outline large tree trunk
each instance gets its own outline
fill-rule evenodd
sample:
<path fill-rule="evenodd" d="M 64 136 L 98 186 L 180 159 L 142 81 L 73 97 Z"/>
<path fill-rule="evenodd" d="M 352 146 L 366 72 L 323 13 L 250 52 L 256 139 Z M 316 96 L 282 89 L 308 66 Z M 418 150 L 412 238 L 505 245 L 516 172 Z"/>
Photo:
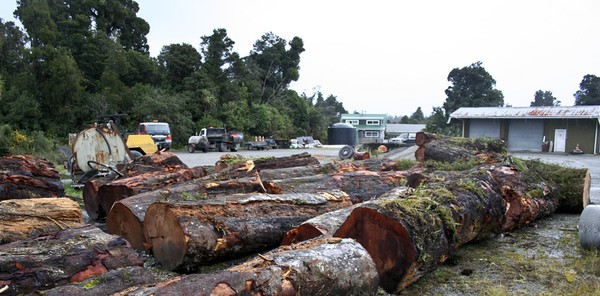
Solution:
<path fill-rule="evenodd" d="M 323 214 L 310 219 L 302 223 L 298 226 L 287 232 L 282 242 L 282 245 L 290 245 L 323 236 L 331 237 L 345 221 L 353 210 L 364 203 L 359 203 L 352 206 Z M 397 187 L 375 199 L 364 202 L 366 203 L 391 199 L 402 198 L 414 190 L 408 187 Z"/>
<path fill-rule="evenodd" d="M 378 172 L 362 170 L 358 171 L 337 172 L 326 175 L 316 175 L 303 177 L 283 179 L 279 180 L 264 181 L 267 192 L 276 194 L 280 193 L 297 192 L 318 192 L 330 190 L 332 188 L 340 190 L 347 193 L 350 197 L 353 203 L 362 202 L 378 196 L 396 187 L 401 186 L 418 187 L 424 177 L 420 169 L 416 169 L 407 171 L 396 171 Z"/>
<path fill-rule="evenodd" d="M 0 200 L 15 199 L 24 199 L 42 197 L 60 197 L 65 196 L 64 187 L 60 179 L 60 175 L 53 165 L 49 161 L 28 155 L 14 155 L 16 156 L 0 157 Z"/>
<path fill-rule="evenodd" d="M 265 192 L 264 188 L 261 181 L 258 177 L 219 181 L 213 181 L 206 179 L 200 179 L 186 182 L 168 187 L 161 190 L 157 190 L 141 193 L 121 200 L 115 203 L 112 208 L 107 217 L 106 224 L 108 233 L 120 235 L 129 241 L 135 249 L 142 250 L 148 249 L 149 245 L 144 236 L 143 227 L 144 217 L 149 206 L 155 202 L 160 201 L 180 201 L 202 199 L 210 199 L 220 195 L 229 195 L 238 193 Z"/>
<path fill-rule="evenodd" d="M 352 239 L 331 239 L 312 241 L 296 245 L 292 248 L 281 248 L 255 258 L 245 263 L 221 272 L 210 274 L 193 274 L 180 276 L 155 285 L 140 287 L 134 290 L 130 289 L 114 295 L 207 295 L 342 295 L 377 295 L 377 273 L 374 265 L 368 253 Z"/>
<path fill-rule="evenodd" d="M 111 295 L 130 288 L 143 285 L 150 285 L 160 281 L 150 269 L 139 266 L 130 266 L 107 271 L 104 274 L 91 277 L 81 282 L 67 284 L 43 291 L 43 296 L 71 296 L 94 295 Z"/>
<path fill-rule="evenodd" d="M 80 206 L 74 201 L 68 198 L 38 198 L 34 199 L 17 199 L 0 201 L 0 244 L 21 240 L 40 235 L 80 226 L 83 224 L 83 218 Z"/>
<path fill-rule="evenodd" d="M 416 136 L 416 143 L 419 147 L 415 153 L 415 157 L 417 161 L 434 160 L 438 161 L 453 162 L 458 160 L 467 161 L 477 158 L 484 159 L 488 162 L 499 162 L 506 152 L 506 145 L 504 141 L 500 139 L 482 138 L 470 139 L 445 136 L 422 132 L 418 132 Z"/>
<path fill-rule="evenodd" d="M 315 216 L 351 205 L 347 195 L 338 191 L 317 194 L 295 193 L 274 195 L 255 193 L 219 197 L 215 199 L 173 203 L 167 202 L 157 202 L 149 206 L 144 219 L 144 232 L 151 244 L 154 257 L 166 268 L 172 270 L 191 269 L 201 264 L 205 264 L 228 258 L 232 258 L 275 247 L 280 243 L 285 233 L 302 222 Z"/>
<path fill-rule="evenodd" d="M 80 282 L 93 276 L 103 274 L 110 270 L 128 266 L 142 266 L 143 262 L 123 238 L 105 233 L 97 227 L 89 225 L 78 228 L 73 228 L 44 236 L 0 245 L 0 286 L 8 285 L 8 290 L 2 295 L 10 295 L 29 294 L 35 291 L 48 289 L 71 282 Z"/>
<path fill-rule="evenodd" d="M 402 199 L 375 201 L 361 205 L 354 209 L 346 220 L 333 236 L 340 237 L 354 238 L 368 250 L 377 266 L 380 277 L 380 286 L 390 293 L 397 293 L 446 260 L 453 250 L 465 243 L 474 240 L 488 237 L 523 226 L 542 216 L 553 212 L 558 205 L 557 199 L 547 192 L 551 189 L 546 187 L 544 195 L 532 196 L 527 194 L 528 185 L 519 171 L 508 166 L 496 166 L 488 170 L 476 168 L 468 172 L 441 174 L 431 178 L 427 184 L 415 191 L 412 195 Z"/>
<path fill-rule="evenodd" d="M 98 180 L 88 182 L 85 187 L 83 195 L 85 208 L 89 216 L 94 219 L 104 218 L 110 210 L 115 202 L 124 198 L 141 193 L 158 189 L 206 176 L 206 170 L 202 166 L 188 169 L 178 169 L 174 171 L 162 170 L 140 174 L 107 182 Z"/>

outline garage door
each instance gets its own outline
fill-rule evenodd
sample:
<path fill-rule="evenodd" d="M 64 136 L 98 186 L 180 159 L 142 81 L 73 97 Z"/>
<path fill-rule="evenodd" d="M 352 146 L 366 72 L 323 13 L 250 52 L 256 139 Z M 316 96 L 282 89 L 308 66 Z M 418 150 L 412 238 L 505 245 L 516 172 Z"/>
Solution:
<path fill-rule="evenodd" d="M 509 122 L 508 139 L 508 147 L 509 151 L 541 151 L 543 136 L 543 120 L 512 120 Z"/>
<path fill-rule="evenodd" d="M 472 138 L 483 137 L 496 138 L 500 138 L 500 121 L 492 120 L 484 120 L 476 119 L 471 121 L 469 132 L 469 137 Z"/>

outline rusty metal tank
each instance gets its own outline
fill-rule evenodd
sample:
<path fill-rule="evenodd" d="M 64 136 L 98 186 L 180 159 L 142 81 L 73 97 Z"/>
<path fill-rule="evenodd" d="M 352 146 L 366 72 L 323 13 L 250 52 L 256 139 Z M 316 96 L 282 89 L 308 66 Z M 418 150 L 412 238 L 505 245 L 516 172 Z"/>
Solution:
<path fill-rule="evenodd" d="M 73 162 L 81 171 L 86 172 L 95 169 L 100 169 L 104 166 L 102 164 L 114 167 L 118 164 L 127 162 L 128 158 L 128 154 L 127 149 L 123 140 L 117 131 L 105 126 L 98 126 L 86 129 L 80 132 L 76 137 L 72 145 L 73 157 Z"/>

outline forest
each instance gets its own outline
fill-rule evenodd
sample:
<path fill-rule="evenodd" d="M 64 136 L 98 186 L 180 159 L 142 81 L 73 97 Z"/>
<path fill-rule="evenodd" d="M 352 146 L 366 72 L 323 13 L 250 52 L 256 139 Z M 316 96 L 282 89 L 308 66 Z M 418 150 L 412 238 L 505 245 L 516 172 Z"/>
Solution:
<path fill-rule="evenodd" d="M 340 114 L 349 112 L 335 95 L 297 93 L 288 86 L 299 79 L 301 55 L 305 50 L 302 38 L 297 36 L 288 41 L 269 31 L 259 36 L 247 56 L 233 51 L 235 41 L 229 38 L 225 28 L 214 29 L 211 36 L 201 36 L 198 46 L 184 43 L 164 45 L 157 57 L 150 57 L 146 36 L 150 31 L 150 24 L 138 16 L 139 4 L 132 0 L 100 0 L 78 1 L 19 0 L 14 15 L 21 23 L 23 28 L 10 21 L 0 21 L 0 142 L 13 142 L 25 135 L 24 141 L 34 137 L 48 138 L 65 144 L 69 133 L 75 133 L 102 119 L 98 116 L 109 114 L 126 114 L 121 121 L 121 130 L 133 131 L 138 122 L 157 120 L 171 123 L 175 148 L 185 145 L 188 137 L 206 126 L 225 126 L 229 129 L 242 132 L 251 137 L 258 135 L 286 139 L 307 135 L 326 143 L 328 125 L 339 122 Z M 449 114 L 461 106 L 504 106 L 503 93 L 494 87 L 496 82 L 479 61 L 468 66 L 453 69 L 447 77 L 450 85 L 446 91 L 446 101 L 427 116 L 420 107 L 410 116 L 389 118 L 390 123 L 427 123 L 427 131 L 453 135 L 458 130 L 446 124 Z M 576 104 L 589 105 L 600 102 L 600 77 L 586 74 L 576 95 Z M 560 101 L 552 96 L 552 92 L 539 90 L 531 106 L 559 105 Z"/>

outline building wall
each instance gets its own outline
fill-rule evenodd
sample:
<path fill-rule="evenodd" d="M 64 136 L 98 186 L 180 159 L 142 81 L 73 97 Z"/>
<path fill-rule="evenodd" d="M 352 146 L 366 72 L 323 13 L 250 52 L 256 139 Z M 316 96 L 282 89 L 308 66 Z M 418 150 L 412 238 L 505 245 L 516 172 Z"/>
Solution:
<path fill-rule="evenodd" d="M 599 122 L 595 119 L 573 119 L 569 120 L 563 119 L 545 119 L 544 136 L 546 136 L 546 141 L 554 141 L 555 133 L 556 129 L 567 129 L 566 152 L 570 152 L 579 144 L 580 149 L 587 153 L 594 153 L 594 146 L 595 140 L 594 136 L 596 133 L 596 126 Z"/>
<path fill-rule="evenodd" d="M 544 135 L 547 142 L 554 141 L 555 133 L 555 129 L 567 129 L 567 134 L 566 145 L 565 150 L 567 153 L 575 149 L 576 145 L 579 144 L 579 148 L 588 154 L 592 154 L 596 152 L 600 152 L 600 143 L 595 143 L 596 139 L 600 137 L 600 128 L 597 129 L 598 123 L 597 119 L 543 119 L 543 131 L 541 135 L 537 133 L 531 137 L 532 141 L 540 142 L 540 152 L 541 150 L 541 142 L 537 139 L 543 139 Z M 510 122 L 515 119 L 502 119 L 500 122 L 500 138 L 508 142 L 510 132 Z M 472 125 L 482 121 L 479 120 L 465 120 L 464 133 L 465 138 L 471 137 L 470 132 L 473 128 Z M 594 147 L 595 144 L 599 147 Z M 508 147 L 513 146 L 509 144 Z"/>

